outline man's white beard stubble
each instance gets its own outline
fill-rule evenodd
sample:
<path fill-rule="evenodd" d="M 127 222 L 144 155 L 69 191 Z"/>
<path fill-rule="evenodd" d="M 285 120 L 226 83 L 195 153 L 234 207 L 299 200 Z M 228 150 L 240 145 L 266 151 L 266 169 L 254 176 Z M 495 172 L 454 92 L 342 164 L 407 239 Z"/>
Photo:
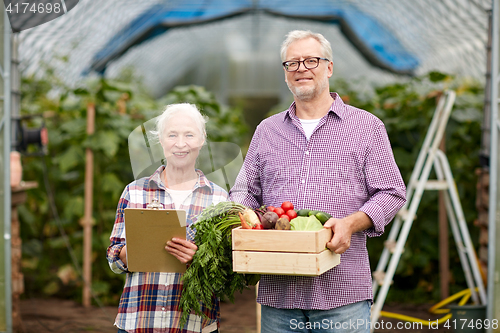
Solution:
<path fill-rule="evenodd" d="M 288 81 L 286 81 L 288 88 L 297 99 L 303 101 L 309 101 L 320 95 L 321 93 L 324 89 L 328 89 L 329 85 L 329 81 L 327 77 L 326 79 L 320 82 L 319 84 L 312 87 L 298 87 L 290 85 Z"/>

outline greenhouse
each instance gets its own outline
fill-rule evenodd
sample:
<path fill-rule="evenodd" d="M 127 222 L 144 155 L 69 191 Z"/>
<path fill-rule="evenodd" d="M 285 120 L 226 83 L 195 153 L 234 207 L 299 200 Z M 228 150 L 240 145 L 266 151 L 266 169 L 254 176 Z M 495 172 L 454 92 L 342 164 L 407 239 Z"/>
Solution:
<path fill-rule="evenodd" d="M 484 323 L 500 317 L 500 286 L 496 278 L 500 270 L 500 252 L 496 240 L 500 234 L 498 183 L 498 79 L 500 51 L 500 3 L 495 0 L 383 0 L 319 0 L 314 2 L 271 0 L 46 0 L 24 8 L 21 1 L 5 1 L 2 14 L 3 37 L 0 63 L 2 83 L 2 192 L 0 205 L 4 224 L 0 278 L 0 332 L 62 331 L 64 327 L 40 320 L 56 315 L 73 331 L 85 326 L 68 311 L 71 306 L 103 319 L 88 323 L 87 330 L 116 332 L 115 316 L 126 279 L 110 270 L 106 256 L 121 194 L 129 183 L 149 176 L 166 163 L 164 146 L 155 138 L 156 121 L 167 104 L 194 103 L 206 118 L 206 143 L 200 148 L 196 168 L 228 194 L 235 185 L 248 151 L 252 155 L 251 140 L 262 121 L 289 108 L 294 99 L 280 52 L 281 44 L 291 30 L 308 30 L 321 34 L 331 43 L 333 65 L 329 85 L 345 103 L 373 114 L 384 123 L 395 162 L 406 185 L 406 203 L 380 237 L 369 237 L 366 244 L 373 283 L 372 323 L 389 322 L 403 332 L 406 324 L 442 327 L 454 319 L 459 320 L 454 305 L 479 309 L 476 319 Z M 261 311 L 253 284 L 233 300 L 221 300 L 219 332 L 261 332 Z M 42 312 L 50 307 L 66 307 L 67 313 Z M 235 321 L 243 307 L 250 307 L 250 313 Z M 274 178 L 295 176 L 288 169 Z M 493 325 L 483 326 L 489 333 L 498 331 Z M 370 331 L 383 332 L 382 326 L 371 326 Z M 293 165 L 295 154 L 282 163 Z M 428 313 L 419 310 L 431 303 Z"/>

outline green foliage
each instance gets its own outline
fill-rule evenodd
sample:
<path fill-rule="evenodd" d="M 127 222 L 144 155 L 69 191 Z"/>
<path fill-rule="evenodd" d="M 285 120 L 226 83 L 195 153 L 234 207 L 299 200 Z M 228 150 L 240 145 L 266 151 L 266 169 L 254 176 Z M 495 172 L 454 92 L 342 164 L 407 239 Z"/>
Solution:
<path fill-rule="evenodd" d="M 246 207 L 234 202 L 228 201 L 207 207 L 200 216 L 196 224 L 190 227 L 196 229 L 195 240 L 198 250 L 194 256 L 192 262 L 182 278 L 183 284 L 182 296 L 178 307 L 182 311 L 181 324 L 185 323 L 192 310 L 199 315 L 204 315 L 201 309 L 200 301 L 208 307 L 212 306 L 212 297 L 216 297 L 222 300 L 229 300 L 234 303 L 234 293 L 238 291 L 242 292 L 256 277 L 257 281 L 260 276 L 252 275 L 244 275 L 233 272 L 231 235 L 232 229 L 241 225 L 238 214 L 244 211 Z"/>
<path fill-rule="evenodd" d="M 209 126 L 210 139 L 240 143 L 247 129 L 240 121 L 241 111 L 220 107 L 212 94 L 199 87 L 178 87 L 160 101 L 153 100 L 130 71 L 115 80 L 101 79 L 90 80 L 78 89 L 67 88 L 48 68 L 44 78 L 23 77 L 21 115 L 42 115 L 49 134 L 48 156 L 42 157 L 23 157 L 23 180 L 38 181 L 39 187 L 28 191 L 27 203 L 19 207 L 23 245 L 23 270 L 25 277 L 25 297 L 55 296 L 80 299 L 83 284 L 80 270 L 83 254 L 83 235 L 80 223 L 84 210 L 84 191 L 86 148 L 91 148 L 93 152 L 93 203 L 92 278 L 93 292 L 102 303 L 117 304 L 123 288 L 123 276 L 114 274 L 109 268 L 105 255 L 114 221 L 118 199 L 124 188 L 133 178 L 128 148 L 128 136 L 137 126 L 160 114 L 166 103 L 185 102 L 195 103 L 210 117 Z M 87 107 L 95 104 L 95 133 L 87 135 Z M 38 126 L 42 117 L 35 117 L 30 125 Z"/>
<path fill-rule="evenodd" d="M 217 102 L 213 93 L 207 91 L 205 88 L 191 85 L 192 86 L 185 86 L 177 87 L 158 101 L 163 105 L 182 102 L 194 104 L 198 107 L 201 112 L 211 120 L 206 124 L 208 140 L 215 142 L 228 142 L 235 143 L 241 146 L 245 141 L 248 128 L 245 122 L 241 109 L 235 108 L 228 108 L 221 105 Z"/>
<path fill-rule="evenodd" d="M 465 216 L 473 242 L 478 242 L 478 229 L 472 224 L 476 216 L 475 200 L 477 178 L 474 171 L 479 165 L 479 160 L 483 99 L 483 87 L 476 82 L 460 81 L 445 74 L 433 72 L 405 83 L 399 83 L 377 88 L 372 96 L 361 96 L 345 82 L 339 82 L 334 88 L 347 103 L 369 111 L 377 116 L 385 123 L 397 163 L 407 184 L 409 179 L 439 98 L 445 88 L 457 91 L 457 98 L 446 131 L 446 152 L 459 193 Z M 438 205 L 436 191 L 425 191 L 417 213 L 417 218 L 414 222 L 388 296 L 388 301 L 420 302 L 439 299 Z M 450 232 L 450 246 L 451 292 L 467 288 L 454 241 Z M 370 239 L 368 243 L 373 268 L 375 268 L 388 231 L 381 239 Z"/>
<path fill-rule="evenodd" d="M 128 155 L 127 138 L 131 131 L 145 119 L 139 111 L 129 106 L 127 114 L 118 112 L 120 103 L 133 105 L 136 100 L 148 98 L 132 92 L 132 83 L 114 82 L 101 79 L 88 82 L 87 87 L 72 90 L 62 85 L 53 85 L 59 81 L 50 75 L 48 79 L 40 80 L 34 77 L 22 78 L 22 114 L 44 113 L 49 135 L 48 157 L 23 157 L 23 180 L 37 180 L 39 188 L 28 192 L 28 201 L 20 209 L 21 220 L 29 226 L 22 225 L 22 234 L 24 245 L 23 261 L 29 263 L 23 267 L 26 281 L 26 296 L 51 295 L 80 298 L 82 282 L 78 266 L 62 270 L 68 262 L 75 264 L 75 257 L 81 266 L 83 236 L 79 222 L 83 215 L 84 204 L 85 150 L 91 148 L 94 156 L 93 193 L 93 217 L 95 222 L 93 238 L 93 280 L 99 288 L 94 288 L 94 293 L 106 302 L 116 301 L 120 291 L 111 278 L 114 274 L 109 270 L 103 251 L 108 245 L 107 238 L 112 227 L 118 198 L 125 185 L 133 179 Z M 95 134 L 87 135 L 87 107 L 95 104 Z M 149 106 L 154 109 L 157 105 L 150 99 Z M 47 196 L 47 185 L 52 196 Z"/>

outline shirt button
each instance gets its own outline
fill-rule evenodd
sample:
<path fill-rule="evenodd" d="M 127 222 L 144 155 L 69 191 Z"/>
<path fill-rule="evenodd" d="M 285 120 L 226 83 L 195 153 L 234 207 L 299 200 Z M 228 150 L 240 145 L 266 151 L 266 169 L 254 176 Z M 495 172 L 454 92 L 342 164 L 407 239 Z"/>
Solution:
<path fill-rule="evenodd" d="M 163 306 L 162 311 L 165 311 L 165 308 Z"/>
<path fill-rule="evenodd" d="M 303 185 L 305 183 L 305 179 L 302 179 L 301 182 Z"/>
<path fill-rule="evenodd" d="M 308 154 L 311 152 L 307 151 L 305 153 L 306 155 L 310 155 Z"/>

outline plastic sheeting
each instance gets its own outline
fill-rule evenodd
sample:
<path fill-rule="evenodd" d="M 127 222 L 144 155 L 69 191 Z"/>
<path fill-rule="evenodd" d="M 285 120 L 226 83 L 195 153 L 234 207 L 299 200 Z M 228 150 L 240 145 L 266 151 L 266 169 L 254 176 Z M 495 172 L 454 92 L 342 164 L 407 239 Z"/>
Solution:
<path fill-rule="evenodd" d="M 173 27 L 165 33 L 158 31 L 142 41 L 122 50 L 121 55 L 107 62 L 106 76 L 117 76 L 124 68 L 134 67 L 154 96 L 161 96 L 177 84 L 200 84 L 215 92 L 222 100 L 235 95 L 257 95 L 282 96 L 289 95 L 280 65 L 279 47 L 287 32 L 294 29 L 309 29 L 323 34 L 332 44 L 334 55 L 334 78 L 341 78 L 367 85 L 380 84 L 402 79 L 401 77 L 374 65 L 346 35 L 342 25 L 295 17 L 295 14 L 305 16 L 304 1 L 261 1 L 260 10 L 241 12 L 242 8 L 252 8 L 242 1 L 225 1 L 231 8 L 217 7 L 219 12 L 204 11 L 206 23 Z M 330 6 L 326 14 L 330 19 L 341 10 L 344 20 L 352 20 L 350 25 L 367 33 L 369 28 L 360 23 L 360 17 L 367 16 L 399 42 L 401 48 L 416 59 L 417 64 L 413 71 L 416 75 L 435 70 L 483 80 L 486 69 L 487 11 L 491 6 L 490 0 L 383 0 L 322 0 L 306 3 L 312 12 L 321 6 Z M 138 26 L 140 17 L 151 17 L 150 11 L 157 6 L 174 6 L 179 1 L 141 0 L 81 0 L 75 8 L 60 18 L 20 33 L 20 47 L 21 69 L 27 74 L 44 72 L 41 63 L 49 63 L 68 84 L 77 85 L 86 77 L 82 74 L 94 64 L 98 54 L 118 42 L 117 36 L 123 35 L 125 40 L 131 41 L 124 34 L 134 21 Z M 221 20 L 213 20 L 216 16 L 227 15 L 229 8 L 233 14 L 240 8 L 240 13 Z M 183 21 L 192 21 L 194 12 Z M 274 6 L 263 7 L 267 2 Z M 61 62 L 58 57 L 67 57 Z"/>
<path fill-rule="evenodd" d="M 156 36 L 173 28 L 206 23 L 229 18 L 240 15 L 254 15 L 258 13 L 265 13 L 277 16 L 317 21 L 333 24 L 339 24 L 342 31 L 348 39 L 370 63 L 393 72 L 409 74 L 418 66 L 418 60 L 404 48 L 395 36 L 376 20 L 349 4 L 338 4 L 331 1 L 323 0 L 315 1 L 314 6 L 306 2 L 292 2 L 280 0 L 273 0 L 262 2 L 254 2 L 246 0 L 223 0 L 211 1 L 189 0 L 177 0 L 154 5 L 148 10 L 133 21 L 124 29 L 112 37 L 103 49 L 96 56 L 91 68 L 100 72 L 104 71 L 108 62 L 115 58 L 120 56 L 131 47 Z"/>

